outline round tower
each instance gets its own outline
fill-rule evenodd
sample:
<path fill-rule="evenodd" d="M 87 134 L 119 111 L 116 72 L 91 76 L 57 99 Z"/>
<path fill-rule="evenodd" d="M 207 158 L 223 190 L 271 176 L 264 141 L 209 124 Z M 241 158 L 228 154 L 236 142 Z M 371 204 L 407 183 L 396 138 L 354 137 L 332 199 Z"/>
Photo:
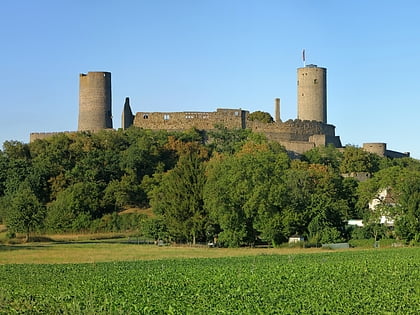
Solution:
<path fill-rule="evenodd" d="M 78 131 L 94 131 L 111 128 L 113 127 L 112 122 L 112 112 L 111 105 L 112 107 L 111 94 L 111 72 L 89 72 L 86 74 L 80 74 L 79 103 L 79 108 Z"/>
<path fill-rule="evenodd" d="M 368 152 L 376 154 L 380 156 L 384 156 L 386 155 L 387 147 L 386 143 L 363 143 L 363 149 Z"/>
<path fill-rule="evenodd" d="M 303 120 L 312 120 L 327 123 L 327 97 L 326 74 L 326 68 L 318 67 L 315 65 L 309 65 L 297 69 L 297 85 L 298 119 Z"/>

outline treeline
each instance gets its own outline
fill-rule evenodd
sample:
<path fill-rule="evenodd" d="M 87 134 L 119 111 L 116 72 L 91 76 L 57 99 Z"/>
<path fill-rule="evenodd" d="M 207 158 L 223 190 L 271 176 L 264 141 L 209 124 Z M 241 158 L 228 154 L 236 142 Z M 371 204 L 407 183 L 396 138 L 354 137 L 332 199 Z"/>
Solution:
<path fill-rule="evenodd" d="M 191 130 L 184 132 L 153 131 L 133 128 L 126 130 L 61 134 L 27 144 L 6 140 L 0 153 L 0 220 L 8 226 L 10 233 L 37 233 L 93 231 L 134 231 L 146 237 L 181 243 L 207 242 L 216 239 L 223 246 L 253 245 L 260 242 L 279 245 L 293 235 L 301 235 L 314 244 L 347 240 L 351 238 L 390 237 L 416 242 L 420 240 L 420 162 L 410 158 L 386 159 L 349 145 L 342 152 L 332 147 L 315 148 L 302 156 L 300 160 L 291 160 L 282 146 L 248 130 L 229 130 L 219 126 L 216 130 L 207 133 Z M 385 188 L 388 194 L 373 211 L 369 210 L 368 205 Z M 363 182 L 341 175 L 364 171 L 372 177 Z M 364 228 L 350 228 L 345 222 L 355 218 L 364 219 Z M 395 227 L 391 229 L 380 223 L 380 218 L 384 215 L 395 220 Z"/>

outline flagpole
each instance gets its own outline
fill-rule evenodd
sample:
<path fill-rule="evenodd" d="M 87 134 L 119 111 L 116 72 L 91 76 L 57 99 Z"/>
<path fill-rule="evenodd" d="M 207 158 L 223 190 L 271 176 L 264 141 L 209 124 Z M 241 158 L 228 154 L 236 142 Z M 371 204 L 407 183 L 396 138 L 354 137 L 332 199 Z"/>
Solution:
<path fill-rule="evenodd" d="M 303 63 L 303 67 L 306 67 L 306 62 L 305 53 L 305 49 L 303 49 L 302 54 Z"/>

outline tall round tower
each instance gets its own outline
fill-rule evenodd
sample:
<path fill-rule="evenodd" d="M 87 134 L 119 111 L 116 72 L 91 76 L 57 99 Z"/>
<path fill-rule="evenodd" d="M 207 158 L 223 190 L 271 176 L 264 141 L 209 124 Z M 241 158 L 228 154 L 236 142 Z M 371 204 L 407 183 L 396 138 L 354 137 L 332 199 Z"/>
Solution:
<path fill-rule="evenodd" d="M 297 83 L 298 119 L 303 120 L 315 120 L 323 123 L 327 123 L 327 97 L 326 74 L 326 68 L 318 67 L 315 65 L 308 65 L 303 68 L 297 68 Z"/>
<path fill-rule="evenodd" d="M 114 127 L 112 126 L 112 112 L 111 89 L 111 72 L 89 72 L 86 74 L 80 74 L 79 101 L 79 108 L 78 131 L 95 131 Z"/>

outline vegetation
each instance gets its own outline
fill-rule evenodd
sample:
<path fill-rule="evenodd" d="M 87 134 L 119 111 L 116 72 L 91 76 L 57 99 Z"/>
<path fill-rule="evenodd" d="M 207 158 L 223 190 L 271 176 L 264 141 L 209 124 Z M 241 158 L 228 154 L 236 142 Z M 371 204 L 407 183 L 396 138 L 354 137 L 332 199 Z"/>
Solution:
<path fill-rule="evenodd" d="M 333 313 L 350 314 L 415 314 L 419 312 L 420 298 L 420 271 L 417 267 L 420 263 L 420 253 L 416 248 L 384 250 L 292 255 L 263 255 L 250 257 L 207 259 L 190 259 L 82 264 L 40 265 L 0 265 L 0 276 L 2 283 L 0 294 L 0 313 L 97 314 L 191 314 L 214 313 L 268 314 L 281 312 L 287 314 L 329 314 Z"/>
<path fill-rule="evenodd" d="M 272 123 L 274 120 L 270 114 L 266 112 L 260 111 L 256 111 L 248 115 L 248 120 L 255 121 L 259 121 L 265 123 Z"/>
<path fill-rule="evenodd" d="M 28 239 L 30 233 L 128 232 L 152 239 L 179 243 L 218 242 L 219 246 L 234 246 L 266 244 L 277 246 L 286 241 L 292 235 L 297 234 L 314 244 L 344 241 L 363 238 L 397 238 L 413 244 L 420 241 L 420 161 L 408 158 L 391 160 L 366 152 L 359 148 L 348 145 L 342 152 L 332 147 L 316 148 L 304 154 L 300 160 L 291 160 L 282 146 L 248 130 L 230 130 L 217 125 L 215 130 L 205 134 L 193 129 L 183 132 L 153 131 L 133 128 L 126 130 L 61 134 L 28 144 L 12 141 L 6 141 L 0 154 L 0 222 L 7 225 L 10 237 L 17 233 L 24 233 Z M 342 173 L 368 172 L 371 178 L 361 183 L 352 178 L 344 178 Z M 375 211 L 368 210 L 368 203 L 386 188 L 388 197 L 381 199 Z M 346 221 L 353 218 L 364 219 L 365 228 L 348 228 Z M 390 229 L 379 223 L 382 215 L 394 219 L 395 227 Z M 136 209 L 128 214 L 126 209 Z M 145 210 L 152 208 L 152 214 Z"/>

